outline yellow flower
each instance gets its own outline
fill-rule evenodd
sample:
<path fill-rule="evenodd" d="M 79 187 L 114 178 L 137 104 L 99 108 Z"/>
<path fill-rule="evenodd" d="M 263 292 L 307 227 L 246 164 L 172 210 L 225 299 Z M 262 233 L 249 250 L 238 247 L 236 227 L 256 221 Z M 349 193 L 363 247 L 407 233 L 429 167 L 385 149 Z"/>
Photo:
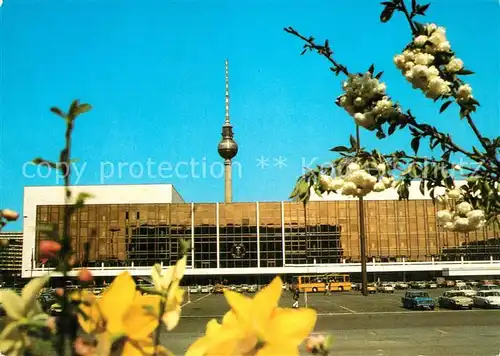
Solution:
<path fill-rule="evenodd" d="M 89 293 L 86 298 L 86 302 L 80 306 L 85 316 L 79 315 L 79 321 L 84 331 L 90 334 L 98 334 L 98 339 L 105 354 L 114 341 L 124 338 L 124 355 L 143 355 L 151 351 L 152 355 L 154 350 L 151 335 L 158 326 L 158 310 L 160 300 L 158 296 L 144 296 L 137 292 L 135 283 L 128 272 L 124 272 L 115 278 L 112 284 L 103 294 L 101 298 L 97 299 Z"/>
<path fill-rule="evenodd" d="M 152 277 L 155 288 L 155 290 L 164 294 L 167 294 L 167 298 L 164 312 L 162 318 L 162 320 L 166 326 L 168 331 L 169 331 L 176 327 L 180 319 L 181 307 L 182 301 L 183 303 L 184 290 L 180 288 L 180 282 L 184 275 L 187 261 L 187 257 L 183 256 L 174 266 L 170 266 L 162 275 L 162 270 L 160 264 L 155 264 L 152 269 Z"/>
<path fill-rule="evenodd" d="M 186 356 L 228 355 L 226 356 L 245 355 L 271 356 L 280 355 L 299 355 L 298 347 L 311 332 L 316 322 L 316 312 L 311 309 L 303 308 L 297 309 L 279 308 L 278 303 L 282 293 L 282 280 L 277 276 L 271 283 L 260 291 L 253 299 L 237 293 L 229 291 L 224 292 L 227 301 L 232 310 L 225 314 L 221 325 L 215 320 L 211 320 L 207 325 L 206 335 L 197 341 L 188 349 Z"/>
<path fill-rule="evenodd" d="M 20 296 L 13 291 L 8 289 L 0 291 L 0 297 L 7 316 L 6 324 L 0 335 L 0 353 L 12 355 L 22 355 L 25 349 L 28 345 L 28 339 L 25 333 L 18 328 L 23 324 L 27 324 L 45 325 L 49 316 L 42 311 L 38 298 L 40 293 L 44 286 L 51 277 L 47 275 L 39 278 L 32 279 L 23 289 Z"/>

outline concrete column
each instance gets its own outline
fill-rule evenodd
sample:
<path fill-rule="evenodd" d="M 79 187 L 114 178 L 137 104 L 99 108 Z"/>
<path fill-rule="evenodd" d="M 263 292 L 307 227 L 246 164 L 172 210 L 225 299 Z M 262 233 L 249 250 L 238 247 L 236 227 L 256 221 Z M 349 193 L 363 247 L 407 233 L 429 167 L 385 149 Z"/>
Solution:
<path fill-rule="evenodd" d="M 220 234 L 219 227 L 220 229 L 219 214 L 219 203 L 216 203 L 216 240 L 217 264 L 217 269 L 221 268 L 220 267 Z"/>
<path fill-rule="evenodd" d="M 260 258 L 260 217 L 259 202 L 256 202 L 256 215 L 257 239 L 257 267 L 259 268 L 261 267 Z"/>
<path fill-rule="evenodd" d="M 194 251 L 195 245 L 195 235 L 194 231 L 195 227 L 194 221 L 195 219 L 194 214 L 195 210 L 194 203 L 191 203 L 191 268 L 195 269 L 195 249 Z"/>
<path fill-rule="evenodd" d="M 225 203 L 231 203 L 232 201 L 232 162 L 230 159 L 226 159 L 224 163 L 225 182 Z"/>

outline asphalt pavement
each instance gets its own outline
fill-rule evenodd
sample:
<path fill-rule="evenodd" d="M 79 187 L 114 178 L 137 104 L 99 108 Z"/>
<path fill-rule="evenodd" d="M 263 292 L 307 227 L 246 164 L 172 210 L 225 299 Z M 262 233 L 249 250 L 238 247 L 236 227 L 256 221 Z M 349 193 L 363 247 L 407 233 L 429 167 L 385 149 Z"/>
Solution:
<path fill-rule="evenodd" d="M 500 356 L 500 310 L 489 310 L 477 309 L 456 311 L 438 308 L 433 311 L 420 311 L 408 310 L 401 307 L 401 301 L 404 291 L 397 291 L 393 294 L 377 294 L 364 297 L 358 292 L 333 293 L 327 297 L 321 294 L 307 294 L 307 302 L 304 294 L 301 295 L 300 306 L 307 306 L 316 309 L 318 313 L 317 331 L 333 333 L 334 341 L 334 349 L 332 355 L 353 356 L 469 356 Z M 162 343 L 176 355 L 183 355 L 188 345 L 204 333 L 206 323 L 212 318 L 220 319 L 229 308 L 222 295 L 213 295 L 193 294 L 190 302 L 184 306 L 181 321 L 175 330 L 162 334 Z M 292 294 L 285 291 L 279 305 L 287 307 L 292 306 Z M 429 291 L 430 295 L 436 298 L 443 293 L 443 289 Z"/>

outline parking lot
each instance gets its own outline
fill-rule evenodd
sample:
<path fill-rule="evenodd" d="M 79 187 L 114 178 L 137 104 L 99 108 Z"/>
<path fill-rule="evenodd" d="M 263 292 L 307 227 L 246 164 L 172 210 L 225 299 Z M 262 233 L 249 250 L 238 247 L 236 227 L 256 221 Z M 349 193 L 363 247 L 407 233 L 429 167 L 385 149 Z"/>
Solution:
<path fill-rule="evenodd" d="M 379 293 L 365 297 L 358 292 L 333 293 L 327 297 L 322 294 L 307 294 L 307 306 L 317 310 L 318 316 L 316 331 L 331 332 L 334 337 L 334 355 L 412 356 L 451 355 L 500 355 L 500 310 L 491 310 L 477 309 L 457 311 L 437 308 L 433 311 L 408 310 L 401 307 L 401 298 L 406 291 L 397 291 L 393 294 Z M 182 355 L 189 344 L 204 333 L 206 322 L 213 318 L 219 319 L 229 309 L 223 295 L 203 294 L 194 294 L 190 296 L 191 301 L 184 305 L 182 319 L 176 329 L 163 335 L 163 342 L 176 355 Z M 292 294 L 285 291 L 279 305 L 290 308 L 292 304 Z M 446 289 L 429 290 L 429 294 L 435 298 L 441 295 Z M 300 306 L 305 306 L 306 295 L 301 293 Z"/>

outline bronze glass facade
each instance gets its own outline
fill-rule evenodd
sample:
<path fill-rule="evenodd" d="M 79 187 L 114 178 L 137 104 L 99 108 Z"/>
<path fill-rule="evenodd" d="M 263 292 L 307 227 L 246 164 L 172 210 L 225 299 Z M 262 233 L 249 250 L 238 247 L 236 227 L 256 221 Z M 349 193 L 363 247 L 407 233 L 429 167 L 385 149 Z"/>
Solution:
<path fill-rule="evenodd" d="M 125 265 L 148 266 L 158 262 L 171 265 L 178 259 L 181 239 L 194 240 L 194 252 L 187 257 L 189 266 L 194 255 L 194 268 L 282 267 L 288 265 L 353 262 L 360 262 L 359 244 L 358 201 L 317 201 L 308 203 L 305 212 L 302 203 L 288 202 L 278 202 L 211 204 L 155 204 L 87 205 L 72 217 L 70 230 L 74 249 L 80 262 L 93 266 L 121 266 Z M 368 258 L 383 262 L 403 260 L 414 261 L 471 259 L 478 260 L 488 260 L 492 256 L 500 259 L 500 247 L 499 232 L 491 228 L 467 234 L 449 233 L 437 227 L 434 206 L 430 200 L 391 201 L 365 201 L 367 254 Z M 56 223 L 61 233 L 64 206 L 37 206 L 37 224 Z M 37 241 L 44 237 L 37 232 Z"/>

